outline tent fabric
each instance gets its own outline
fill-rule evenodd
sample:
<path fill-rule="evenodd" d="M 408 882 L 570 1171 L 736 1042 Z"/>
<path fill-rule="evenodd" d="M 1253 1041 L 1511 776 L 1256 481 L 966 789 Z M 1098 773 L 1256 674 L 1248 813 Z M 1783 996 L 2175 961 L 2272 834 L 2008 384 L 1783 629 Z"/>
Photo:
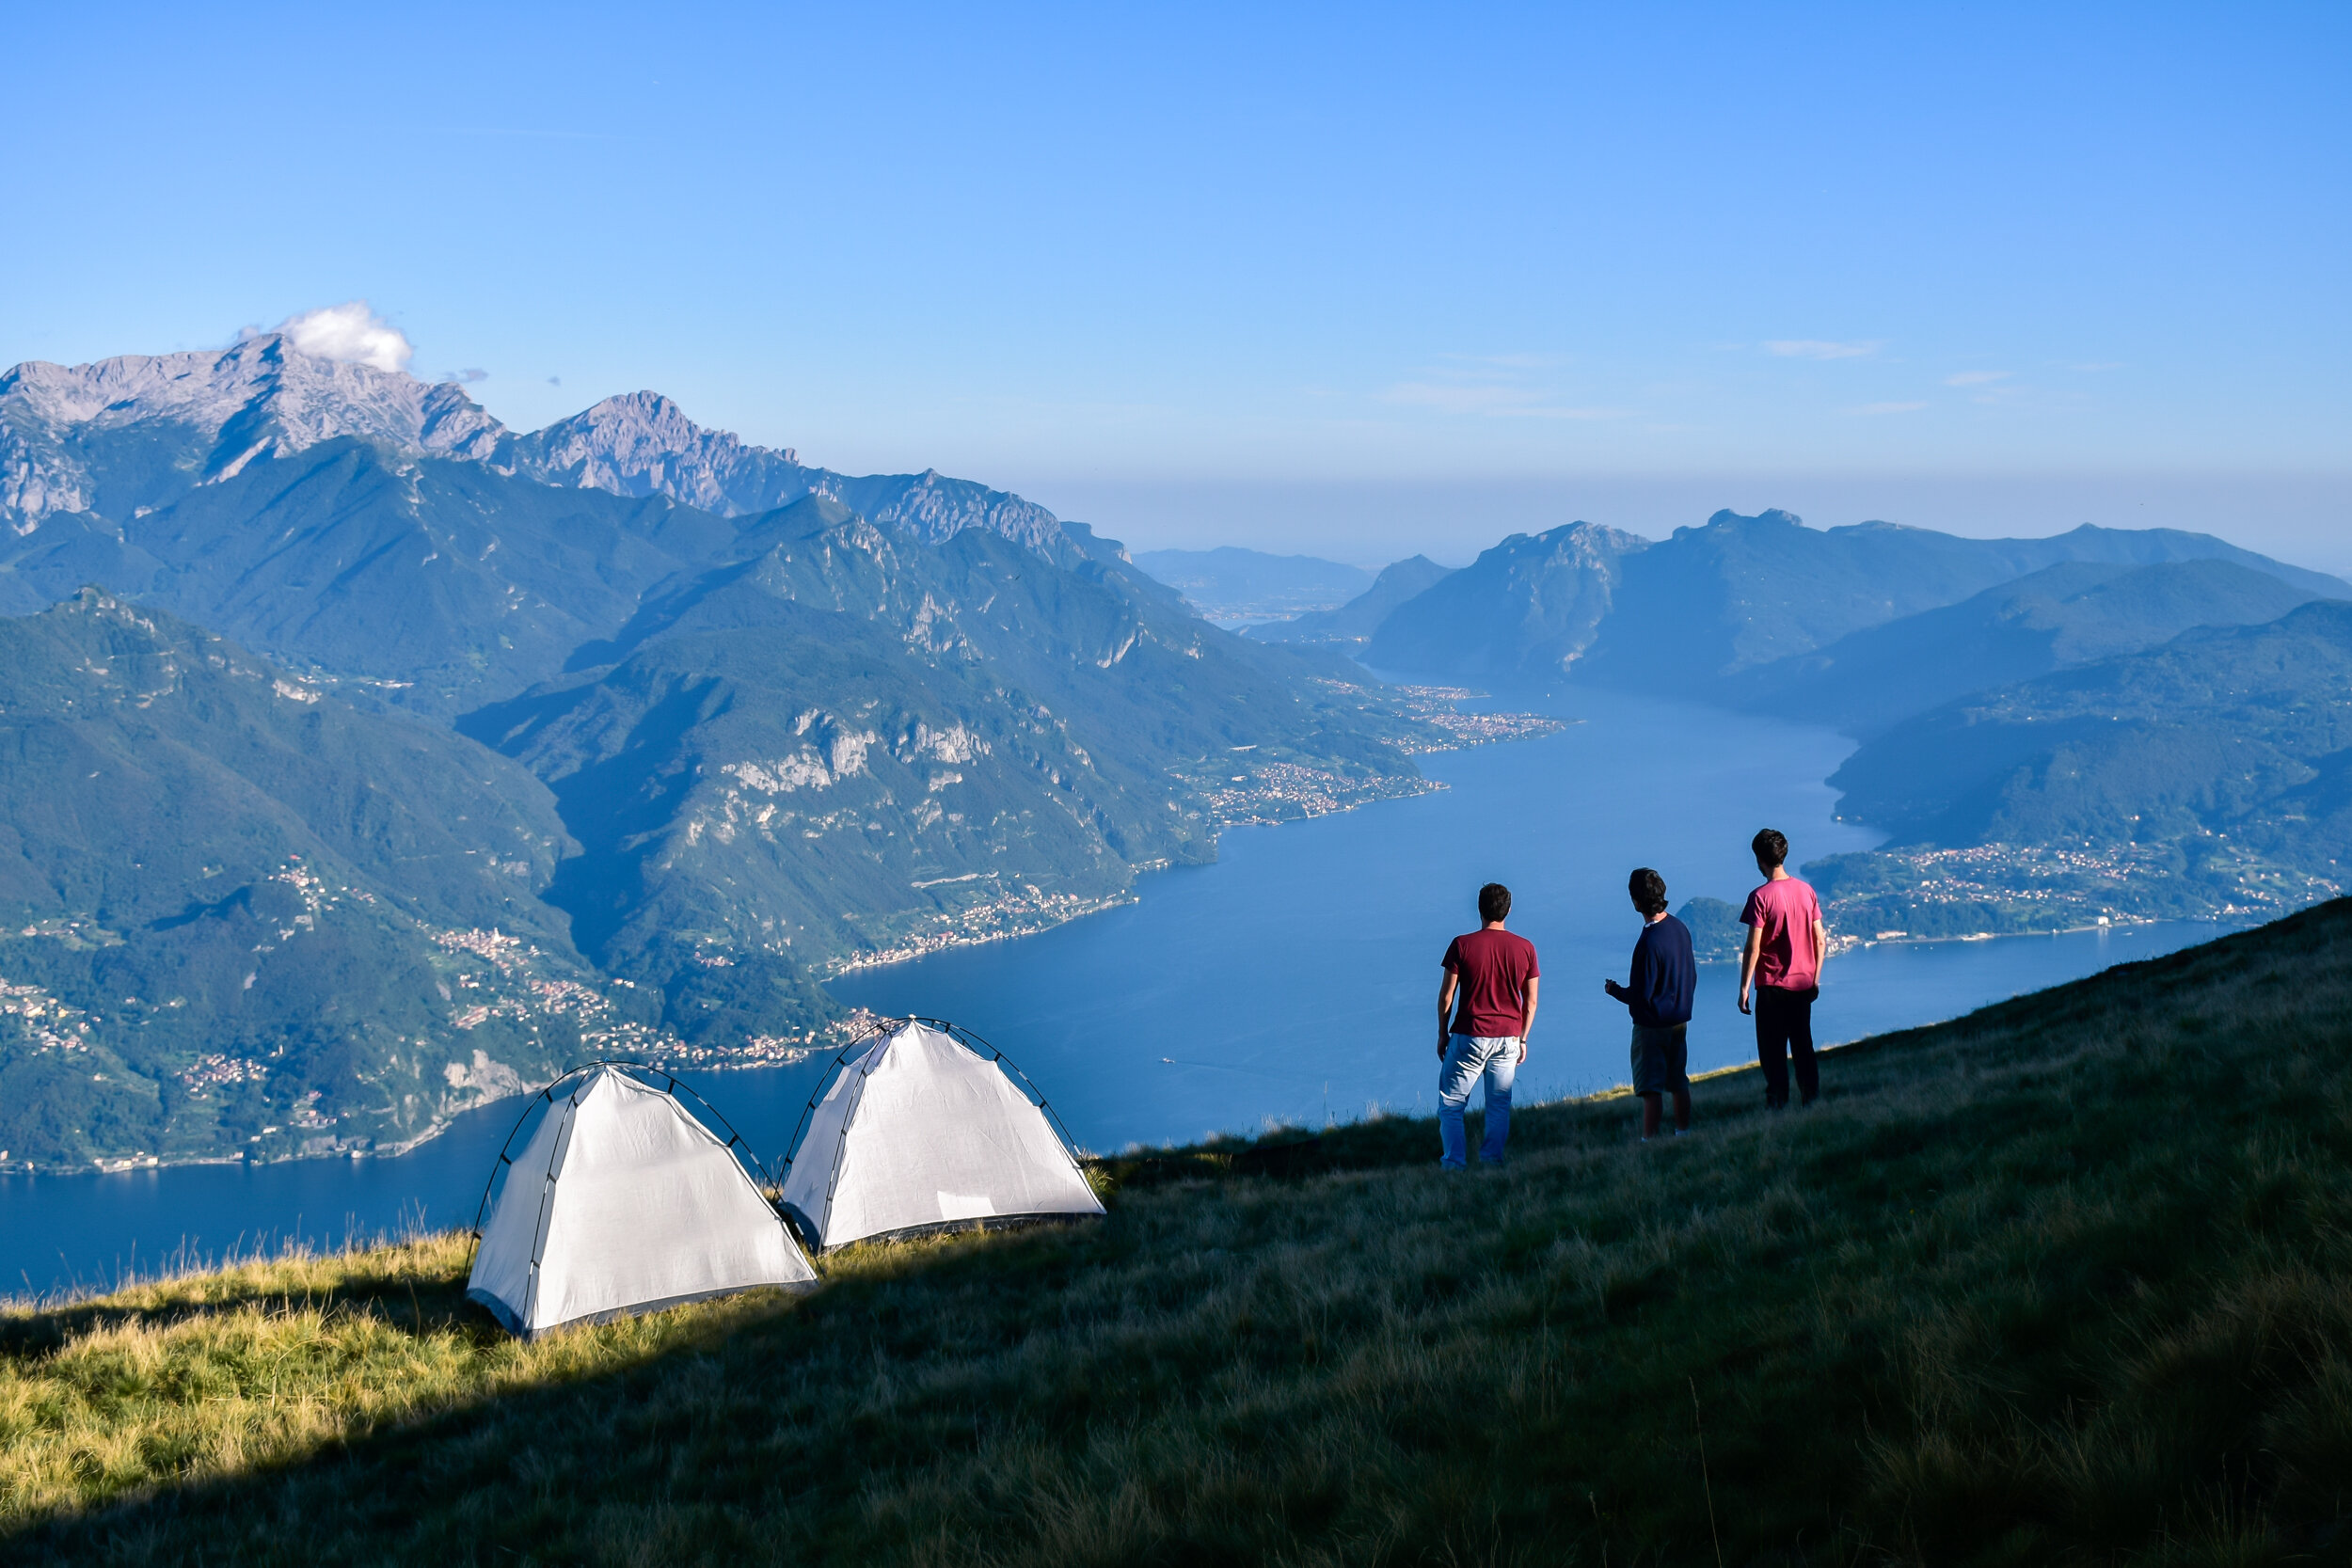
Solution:
<path fill-rule="evenodd" d="M 984 1219 L 1102 1214 L 1104 1208 L 1043 1112 L 996 1065 L 944 1031 L 913 1020 L 844 1056 L 840 1069 L 811 1113 L 808 1130 L 786 1177 L 781 1202 L 807 1240 L 820 1250 L 882 1236 L 971 1224 Z"/>
<path fill-rule="evenodd" d="M 589 1070 L 551 1105 L 512 1167 L 482 1234 L 467 1294 L 488 1307 L 510 1331 L 527 1338 L 565 1324 L 597 1322 L 761 1286 L 813 1289 L 817 1276 L 779 1217 L 731 1152 L 673 1094 L 607 1064 Z"/>

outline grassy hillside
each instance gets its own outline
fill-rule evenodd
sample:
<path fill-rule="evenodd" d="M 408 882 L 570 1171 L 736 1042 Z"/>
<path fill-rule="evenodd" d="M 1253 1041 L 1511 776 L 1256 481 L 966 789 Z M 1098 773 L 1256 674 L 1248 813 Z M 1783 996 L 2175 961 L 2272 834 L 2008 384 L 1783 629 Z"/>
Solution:
<path fill-rule="evenodd" d="M 0 1545 L 12 1562 L 834 1562 L 1947 1563 L 2344 1561 L 2352 1537 L 2352 902 L 2336 902 L 2255 932 L 1833 1055 L 1820 1106 L 1768 1118 L 1749 1072 L 1700 1085 L 1698 1137 L 1636 1147 L 1623 1099 L 1526 1112 L 1507 1173 L 1440 1174 L 1427 1123 L 1386 1120 L 1285 1150 L 1204 1149 L 1104 1167 L 1113 1212 L 1099 1226 L 850 1250 L 812 1298 L 744 1298 L 516 1346 L 459 1305 L 466 1249 L 448 1238 L 345 1259 L 283 1262 L 0 1320 Z"/>

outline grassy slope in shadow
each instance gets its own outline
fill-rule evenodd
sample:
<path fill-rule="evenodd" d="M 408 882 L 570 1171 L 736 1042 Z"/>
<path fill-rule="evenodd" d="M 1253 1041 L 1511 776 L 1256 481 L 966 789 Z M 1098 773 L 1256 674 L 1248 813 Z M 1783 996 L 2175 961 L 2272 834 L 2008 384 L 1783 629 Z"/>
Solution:
<path fill-rule="evenodd" d="M 855 1249 L 828 1261 L 829 1289 L 798 1302 L 753 1296 L 515 1346 L 460 1309 L 462 1243 L 250 1269 L 0 1323 L 0 1555 L 32 1563 L 180 1561 L 1149 1563 L 1714 1562 L 1754 1563 L 2345 1560 L 2352 1483 L 2352 902 L 1831 1056 L 1820 1107 L 1767 1117 L 1751 1074 L 1701 1085 L 1699 1137 L 1636 1148 L 1622 1099 L 1519 1114 L 1508 1172 L 1438 1173 L 1427 1122 L 1345 1128 L 1284 1156 L 1200 1154 L 1107 1166 L 1113 1213 L 1103 1225 Z"/>

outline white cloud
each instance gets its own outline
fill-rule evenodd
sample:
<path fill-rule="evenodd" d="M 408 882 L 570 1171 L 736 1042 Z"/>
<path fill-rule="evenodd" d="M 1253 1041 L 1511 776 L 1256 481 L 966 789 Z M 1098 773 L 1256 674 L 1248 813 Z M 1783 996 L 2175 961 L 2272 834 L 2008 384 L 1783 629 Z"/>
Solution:
<path fill-rule="evenodd" d="M 412 345 L 399 330 L 376 315 L 365 301 L 353 301 L 341 305 L 317 309 L 287 319 L 274 330 L 285 336 L 298 352 L 339 361 L 365 365 L 383 372 L 403 372 L 414 355 Z"/>
<path fill-rule="evenodd" d="M 1974 371 L 1955 373 L 1946 378 L 1945 385 L 1957 388 L 1963 387 L 1983 386 L 2008 379 L 2012 372 L 2002 371 Z"/>
<path fill-rule="evenodd" d="M 1928 405 L 1923 402 L 1887 402 L 1859 405 L 1842 410 L 1846 414 L 1867 416 L 1899 414 L 1919 411 Z"/>
<path fill-rule="evenodd" d="M 1762 346 L 1766 352 L 1776 356 L 1825 360 L 1865 357 L 1875 355 L 1883 345 L 1883 340 L 1839 341 L 1809 340 L 1778 340 L 1765 341 Z"/>

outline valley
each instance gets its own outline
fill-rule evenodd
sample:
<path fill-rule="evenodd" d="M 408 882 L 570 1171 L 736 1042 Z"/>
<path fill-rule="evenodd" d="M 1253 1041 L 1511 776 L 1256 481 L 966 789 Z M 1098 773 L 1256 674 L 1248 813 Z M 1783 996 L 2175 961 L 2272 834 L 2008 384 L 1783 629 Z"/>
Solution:
<path fill-rule="evenodd" d="M 2352 719 L 2352 587 L 2196 533 L 2080 529 L 2047 539 L 1970 539 L 1877 522 L 1816 531 L 1786 513 L 1721 514 L 1660 542 L 1584 522 L 1504 540 L 1458 571 L 1413 556 L 1379 572 L 1243 549 L 1154 552 L 1147 573 L 1119 546 L 1012 494 L 938 474 L 850 477 L 694 424 L 666 397 L 630 393 L 530 435 L 508 430 L 451 385 L 309 356 L 267 334 L 225 350 L 14 370 L 0 377 L 0 601 L 24 651 L 0 689 L 0 757 L 15 758 L 0 941 L 0 1164 L 35 1166 L 391 1151 L 591 1051 L 707 1067 L 796 1061 L 844 1022 L 827 982 L 958 947 L 1025 937 L 1132 901 L 1140 874 L 1209 861 L 1227 830 L 1303 820 L 1432 788 L 1415 757 L 1557 730 L 1537 693 L 1575 687 L 1836 725 L 1860 743 L 1833 777 L 1843 816 L 1887 838 L 1809 864 L 1843 942 L 2270 918 L 2337 891 L 2352 810 L 2334 784 Z"/>
<path fill-rule="evenodd" d="M 1840 818 L 1885 831 L 1886 844 L 1807 864 L 1841 940 L 1933 939 L 2076 929 L 2139 921 L 2265 920 L 2341 892 L 2352 825 L 2341 789 L 2352 708 L 2345 583 L 2192 532 L 2082 528 L 2046 539 L 1969 539 L 1877 522 L 1814 531 L 1788 513 L 1720 514 L 1658 543 L 1584 522 L 1508 539 L 1398 603 L 1370 592 L 1341 610 L 1252 629 L 1254 639 L 1321 641 L 1325 625 L 1363 626 L 1362 659 L 1400 680 L 1477 679 L 1506 694 L 1578 684 L 1837 726 L 1860 744 L 1829 782 L 1842 792 Z"/>
<path fill-rule="evenodd" d="M 823 1037 L 845 1018 L 821 983 L 860 967 L 1041 929 L 1126 899 L 1140 871 L 1210 859 L 1225 825 L 1297 818 L 1427 787 L 1411 758 L 1464 738 L 1332 653 L 1248 643 L 1205 624 L 1111 544 L 1014 496 L 937 475 L 845 477 L 696 426 L 655 394 L 616 398 L 531 436 L 508 432 L 452 386 L 313 356 L 264 337 L 224 351 L 15 369 L 0 378 L 0 592 L 25 649 L 0 692 L 0 755 L 17 762 L 8 802 L 20 852 L 1 894 L 0 980 L 26 989 L 0 1046 L 0 1163 L 24 1166 L 391 1151 L 587 1053 L 709 1064 L 771 1062 Z"/>

